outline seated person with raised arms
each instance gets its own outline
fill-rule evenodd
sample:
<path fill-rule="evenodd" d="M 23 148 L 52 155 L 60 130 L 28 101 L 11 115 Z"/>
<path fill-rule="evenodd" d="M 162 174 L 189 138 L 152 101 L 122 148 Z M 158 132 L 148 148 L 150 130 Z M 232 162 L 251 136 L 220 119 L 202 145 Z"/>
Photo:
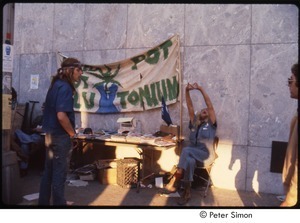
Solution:
<path fill-rule="evenodd" d="M 179 206 L 187 203 L 191 197 L 191 184 L 196 166 L 206 166 L 211 164 L 215 160 L 216 156 L 213 146 L 214 141 L 216 134 L 217 125 L 215 112 L 211 101 L 209 97 L 202 87 L 196 83 L 192 84 L 188 83 L 186 87 L 186 100 L 190 121 L 189 126 L 190 132 L 189 141 L 189 145 L 183 148 L 176 171 L 170 181 L 165 188 L 165 192 L 170 193 L 177 191 L 180 181 L 183 181 L 184 186 L 184 190 L 178 202 Z M 207 107 L 198 112 L 195 113 L 192 101 L 190 95 L 190 90 L 196 90 L 200 91 L 203 96 L 205 102 Z"/>

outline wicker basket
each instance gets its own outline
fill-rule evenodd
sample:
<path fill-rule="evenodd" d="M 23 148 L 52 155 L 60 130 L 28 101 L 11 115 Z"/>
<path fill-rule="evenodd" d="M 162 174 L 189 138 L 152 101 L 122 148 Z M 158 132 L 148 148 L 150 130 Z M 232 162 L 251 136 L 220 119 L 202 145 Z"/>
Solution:
<path fill-rule="evenodd" d="M 139 160 L 134 159 L 130 158 L 126 158 L 128 159 L 122 159 L 117 161 L 117 184 L 122 187 L 125 188 L 132 188 L 136 187 L 139 179 L 139 168 L 140 170 L 139 162 L 140 164 Z"/>

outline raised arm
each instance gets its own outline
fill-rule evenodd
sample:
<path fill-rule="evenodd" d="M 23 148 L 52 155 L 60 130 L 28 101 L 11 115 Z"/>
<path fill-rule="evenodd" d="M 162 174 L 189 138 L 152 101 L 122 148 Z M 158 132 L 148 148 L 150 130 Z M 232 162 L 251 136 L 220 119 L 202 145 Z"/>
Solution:
<path fill-rule="evenodd" d="M 194 89 L 192 85 L 189 82 L 188 85 L 186 87 L 186 102 L 188 110 L 190 121 L 192 121 L 193 123 L 194 117 L 195 115 L 192 101 L 190 95 L 190 90 L 193 90 Z"/>
<path fill-rule="evenodd" d="M 216 123 L 216 117 L 214 108 L 209 96 L 208 95 L 204 89 L 196 83 L 194 83 L 193 86 L 194 89 L 198 89 L 202 94 L 208 110 L 208 114 L 210 119 L 213 124 Z"/>

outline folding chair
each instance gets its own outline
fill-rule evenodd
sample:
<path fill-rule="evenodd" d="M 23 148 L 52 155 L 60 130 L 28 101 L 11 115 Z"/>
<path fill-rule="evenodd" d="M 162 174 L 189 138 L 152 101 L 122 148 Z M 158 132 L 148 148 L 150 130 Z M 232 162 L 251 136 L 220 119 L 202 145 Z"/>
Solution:
<path fill-rule="evenodd" d="M 219 137 L 218 139 L 217 135 L 214 139 L 213 146 L 213 150 L 215 154 L 215 160 L 213 162 L 206 166 L 197 165 L 196 169 L 195 167 L 194 177 L 200 179 L 202 179 L 206 184 L 204 192 L 204 197 L 208 196 L 207 195 L 208 188 L 212 185 L 211 174 L 210 176 L 211 170 L 218 156 L 216 152 L 219 141 Z M 205 170 L 205 171 L 207 174 L 207 178 L 204 177 L 204 176 L 197 173 L 197 170 Z"/>

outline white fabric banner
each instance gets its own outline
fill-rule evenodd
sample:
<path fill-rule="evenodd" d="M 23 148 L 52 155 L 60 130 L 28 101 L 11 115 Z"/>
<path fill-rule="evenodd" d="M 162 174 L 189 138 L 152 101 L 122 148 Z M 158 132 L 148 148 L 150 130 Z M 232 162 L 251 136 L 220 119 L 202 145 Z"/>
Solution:
<path fill-rule="evenodd" d="M 77 92 L 75 96 L 75 102 L 74 107 L 75 111 L 98 113 L 115 113 L 147 110 L 162 107 L 161 100 L 163 95 L 167 105 L 178 102 L 179 92 L 179 78 L 181 74 L 180 67 L 180 57 L 179 36 L 175 35 L 159 45 L 145 52 L 131 58 L 110 64 L 100 65 L 93 65 L 83 64 L 83 74 L 80 82 L 76 86 Z M 61 63 L 63 55 L 58 54 L 58 63 Z"/>

